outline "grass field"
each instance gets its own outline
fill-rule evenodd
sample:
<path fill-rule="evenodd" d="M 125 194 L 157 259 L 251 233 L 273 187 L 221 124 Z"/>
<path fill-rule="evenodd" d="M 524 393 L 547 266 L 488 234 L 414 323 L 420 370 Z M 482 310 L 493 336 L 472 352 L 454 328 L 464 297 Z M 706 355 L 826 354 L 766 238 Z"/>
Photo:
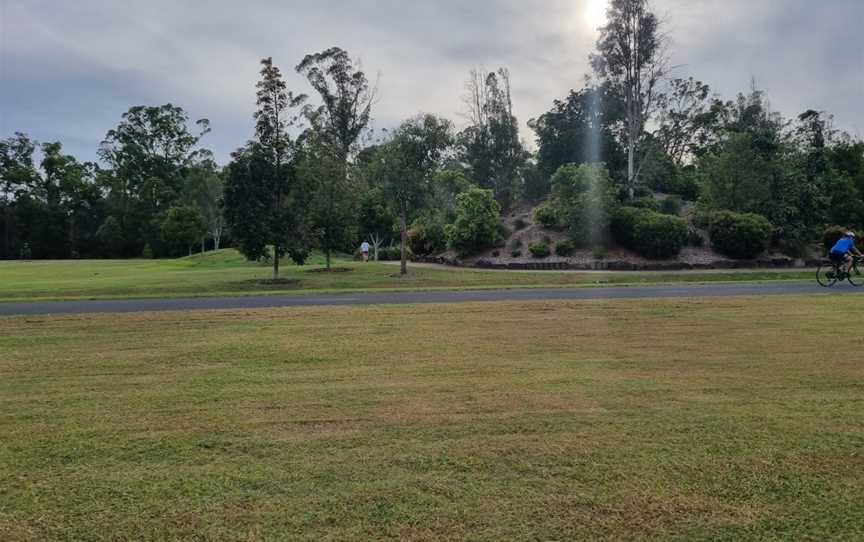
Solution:
<path fill-rule="evenodd" d="M 0 540 L 570 540 L 587 539 L 728 540 L 862 540 L 864 529 L 864 346 L 856 327 L 864 316 L 859 297 L 810 297 L 685 300 L 514 303 L 0 318 Z"/>
<path fill-rule="evenodd" d="M 246 262 L 235 250 L 224 250 L 201 256 L 171 260 L 35 261 L 29 262 L 0 261 L 0 301 L 52 299 L 161 297 L 374 290 L 387 289 L 475 288 L 552 286 L 587 286 L 599 284 L 633 284 L 681 282 L 777 280 L 813 280 L 813 273 L 801 271 L 704 274 L 700 273 L 602 273 L 568 273 L 488 272 L 460 269 L 433 269 L 415 266 L 407 278 L 396 277 L 399 268 L 381 263 L 362 264 L 344 260 L 337 261 L 335 265 L 352 270 L 344 273 L 319 273 L 324 260 L 318 255 L 306 267 L 284 266 L 283 276 L 297 281 L 292 285 L 266 286 L 257 281 L 271 277 L 267 265 Z"/>

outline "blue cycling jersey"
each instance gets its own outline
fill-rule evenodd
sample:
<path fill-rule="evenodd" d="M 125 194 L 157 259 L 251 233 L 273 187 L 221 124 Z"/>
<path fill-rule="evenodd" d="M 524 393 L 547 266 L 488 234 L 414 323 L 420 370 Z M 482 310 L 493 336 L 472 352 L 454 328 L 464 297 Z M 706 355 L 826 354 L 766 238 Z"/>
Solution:
<path fill-rule="evenodd" d="M 846 237 L 839 240 L 834 246 L 831 251 L 832 253 L 845 254 L 849 253 L 854 248 L 855 244 L 853 239 Z"/>

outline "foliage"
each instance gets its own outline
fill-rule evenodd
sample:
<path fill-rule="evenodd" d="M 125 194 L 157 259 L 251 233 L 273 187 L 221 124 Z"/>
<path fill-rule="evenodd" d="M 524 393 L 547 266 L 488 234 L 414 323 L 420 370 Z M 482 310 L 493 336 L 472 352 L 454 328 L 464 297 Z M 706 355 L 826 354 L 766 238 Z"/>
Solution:
<path fill-rule="evenodd" d="M 448 246 L 462 255 L 468 255 L 476 253 L 493 245 L 498 237 L 500 206 L 496 201 L 492 191 L 478 188 L 473 188 L 457 197 L 456 221 L 446 229 Z"/>
<path fill-rule="evenodd" d="M 188 206 L 181 206 L 169 209 L 160 225 L 161 234 L 164 241 L 170 245 L 180 245 L 188 248 L 190 255 L 192 251 L 192 245 L 198 241 L 204 234 L 206 230 L 205 225 L 200 213 L 196 208 Z"/>
<path fill-rule="evenodd" d="M 768 247 L 771 238 L 772 224 L 763 216 L 751 213 L 743 214 L 726 211 L 712 213 L 709 231 L 712 244 L 719 252 L 736 259 L 752 259 L 765 251 Z"/>
<path fill-rule="evenodd" d="M 457 136 L 459 158 L 468 166 L 468 176 L 479 186 L 492 190 L 496 199 L 503 208 L 508 209 L 515 201 L 521 187 L 521 175 L 527 162 L 528 155 L 519 138 L 518 122 L 513 113 L 509 70 L 502 68 L 495 72 L 487 73 L 472 69 L 467 86 L 468 93 L 465 97 L 465 102 L 468 107 L 469 126 Z"/>
<path fill-rule="evenodd" d="M 533 242 L 529 244 L 528 249 L 533 258 L 538 259 L 542 259 L 548 257 L 551 253 L 549 246 L 546 242 L 541 241 L 539 242 Z"/>
<path fill-rule="evenodd" d="M 542 226 L 543 228 L 553 230 L 560 228 L 560 222 L 556 208 L 548 202 L 535 207 L 533 213 L 534 221 Z"/>
<path fill-rule="evenodd" d="M 561 167 L 552 178 L 553 203 L 560 221 L 566 224 L 571 238 L 577 245 L 583 246 L 604 244 L 609 222 L 608 214 L 616 206 L 614 194 L 608 172 L 603 164 L 568 164 Z"/>
<path fill-rule="evenodd" d="M 667 197 L 660 203 L 659 210 L 662 214 L 678 216 L 682 213 L 682 201 L 680 196 L 671 195 Z"/>
<path fill-rule="evenodd" d="M 528 224 L 527 223 L 524 219 L 520 217 L 514 220 L 514 228 L 516 231 L 520 231 L 526 228 Z"/>
<path fill-rule="evenodd" d="M 555 244 L 555 254 L 562 257 L 569 257 L 575 252 L 576 248 L 575 244 L 570 240 L 564 239 Z"/>
<path fill-rule="evenodd" d="M 409 231 L 410 248 L 413 254 L 422 255 L 429 255 L 443 252 L 447 247 L 447 235 L 446 228 L 447 224 L 444 222 L 443 217 L 440 213 L 427 213 L 417 219 L 413 222 Z"/>
<path fill-rule="evenodd" d="M 301 179 L 296 174 L 297 146 L 289 134 L 289 128 L 296 124 L 298 116 L 291 111 L 301 104 L 305 97 L 295 96 L 287 90 L 279 70 L 269 58 L 262 60 L 261 79 L 257 85 L 256 139 L 233 153 L 229 166 L 224 193 L 224 207 L 225 217 L 241 252 L 251 260 L 271 259 L 273 264 L 273 279 L 279 279 L 279 264 L 281 257 L 290 252 L 301 253 L 308 248 L 309 241 L 308 221 L 309 189 L 301 185 Z"/>
<path fill-rule="evenodd" d="M 611 221 L 611 231 L 616 242 L 649 258 L 674 258 L 687 243 L 689 238 L 687 224 L 684 219 L 661 214 L 648 209 L 629 207 L 621 207 L 613 213 Z"/>
<path fill-rule="evenodd" d="M 605 162 L 615 176 L 626 175 L 626 160 L 616 137 L 614 128 L 624 119 L 625 109 L 622 97 L 616 87 L 607 82 L 598 85 L 588 86 L 578 92 L 573 91 L 563 100 L 555 100 L 551 109 L 536 119 L 529 120 L 529 125 L 535 133 L 538 147 L 538 160 L 537 167 L 540 179 L 548 179 L 561 167 L 569 163 Z M 535 190 L 544 195 L 548 190 Z"/>

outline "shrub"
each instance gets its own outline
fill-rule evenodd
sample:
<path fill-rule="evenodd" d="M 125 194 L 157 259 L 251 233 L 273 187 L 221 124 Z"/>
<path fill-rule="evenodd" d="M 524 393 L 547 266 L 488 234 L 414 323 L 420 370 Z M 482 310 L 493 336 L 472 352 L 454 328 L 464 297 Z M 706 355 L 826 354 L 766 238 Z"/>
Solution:
<path fill-rule="evenodd" d="M 378 253 L 379 261 L 401 261 L 401 250 L 400 245 L 396 244 L 388 247 L 380 247 Z M 413 255 L 409 247 L 408 247 L 407 256 L 410 260 Z"/>
<path fill-rule="evenodd" d="M 637 221 L 634 234 L 636 243 L 635 249 L 645 257 L 661 259 L 676 257 L 688 241 L 688 230 L 686 221 L 680 218 L 653 212 L 647 212 Z"/>
<path fill-rule="evenodd" d="M 559 169 L 552 178 L 554 204 L 558 212 L 558 222 L 567 228 L 570 238 L 578 246 L 588 246 L 604 242 L 608 229 L 610 212 L 617 206 L 611 179 L 604 164 L 566 164 Z"/>
<path fill-rule="evenodd" d="M 549 229 L 556 229 L 560 228 L 560 223 L 558 214 L 554 207 L 547 203 L 545 203 L 538 206 L 534 209 L 534 220 L 544 228 Z"/>
<path fill-rule="evenodd" d="M 550 254 L 550 249 L 547 243 L 543 242 L 534 242 L 529 245 L 529 251 L 534 258 L 540 259 L 548 257 Z"/>
<path fill-rule="evenodd" d="M 652 211 L 659 212 L 660 210 L 660 203 L 652 196 L 647 196 L 645 197 L 640 197 L 627 202 L 626 205 L 630 207 L 652 210 Z"/>
<path fill-rule="evenodd" d="M 409 241 L 410 247 L 413 253 L 423 255 L 435 254 L 444 251 L 447 247 L 447 241 L 443 216 L 424 216 L 414 221 L 409 232 Z"/>
<path fill-rule="evenodd" d="M 516 249 L 521 249 L 523 246 L 523 240 L 520 238 L 516 238 L 518 239 L 514 239 L 511 243 L 511 248 L 515 250 Z"/>
<path fill-rule="evenodd" d="M 473 254 L 493 245 L 501 236 L 499 225 L 500 206 L 495 200 L 492 191 L 478 188 L 473 188 L 457 196 L 456 221 L 446 227 L 448 246 L 456 251 L 461 255 Z"/>
<path fill-rule="evenodd" d="M 522 250 L 520 249 L 516 249 L 511 251 L 511 256 L 514 258 L 520 258 L 522 255 Z"/>
<path fill-rule="evenodd" d="M 571 256 L 574 252 L 576 247 L 574 243 L 570 240 L 562 240 L 556 244 L 555 249 L 555 254 L 559 256 L 566 257 Z"/>
<path fill-rule="evenodd" d="M 831 226 L 825 230 L 822 237 L 822 241 L 825 253 L 826 255 L 833 247 L 849 230 L 849 228 L 838 226 Z"/>
<path fill-rule="evenodd" d="M 514 222 L 514 230 L 519 231 L 526 228 L 527 224 L 524 219 L 520 218 L 517 218 Z"/>
<path fill-rule="evenodd" d="M 650 210 L 630 207 L 622 207 L 613 214 L 611 228 L 613 236 L 618 243 L 633 250 L 646 257 L 653 258 L 670 258 L 676 256 L 688 241 L 688 230 L 686 221 L 682 218 L 665 215 Z"/>
<path fill-rule="evenodd" d="M 660 212 L 667 215 L 678 216 L 681 214 L 682 208 L 682 201 L 680 196 L 672 195 L 663 200 L 660 205 Z"/>
<path fill-rule="evenodd" d="M 598 260 L 605 260 L 608 254 L 608 250 L 607 247 L 603 246 L 596 246 L 592 251 L 593 257 Z"/>
<path fill-rule="evenodd" d="M 753 259 L 768 248 L 772 230 L 772 225 L 765 217 L 755 214 L 741 214 L 728 211 L 721 211 L 711 214 L 711 223 L 709 232 L 712 244 L 718 251 L 732 258 L 739 259 Z"/>

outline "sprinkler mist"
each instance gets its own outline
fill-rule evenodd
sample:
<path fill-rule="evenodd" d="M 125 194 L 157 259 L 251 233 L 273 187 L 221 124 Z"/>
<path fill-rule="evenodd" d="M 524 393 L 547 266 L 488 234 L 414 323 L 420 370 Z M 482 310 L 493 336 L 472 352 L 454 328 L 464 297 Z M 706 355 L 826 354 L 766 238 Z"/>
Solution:
<path fill-rule="evenodd" d="M 586 180 L 587 184 L 587 193 L 589 204 L 585 206 L 586 215 L 585 220 L 588 226 L 589 238 L 592 247 L 595 251 L 606 244 L 606 227 L 608 212 L 606 207 L 608 186 L 607 180 L 608 176 L 605 164 L 601 161 L 602 151 L 601 146 L 602 100 L 601 89 L 595 86 L 590 93 L 589 108 L 589 130 L 584 142 L 585 147 L 583 156 L 586 156 L 587 170 Z"/>

